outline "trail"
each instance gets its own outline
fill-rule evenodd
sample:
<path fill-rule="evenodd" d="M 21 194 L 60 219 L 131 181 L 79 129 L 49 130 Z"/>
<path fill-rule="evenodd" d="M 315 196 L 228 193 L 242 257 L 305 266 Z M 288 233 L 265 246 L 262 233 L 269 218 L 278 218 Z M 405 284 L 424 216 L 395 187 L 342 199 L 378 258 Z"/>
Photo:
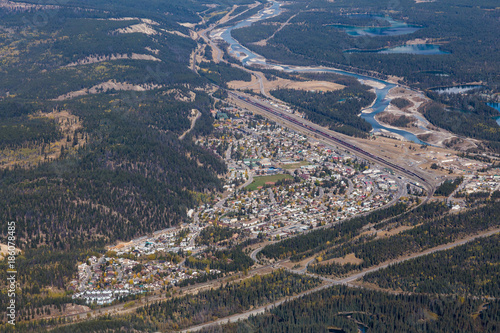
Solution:
<path fill-rule="evenodd" d="M 179 135 L 179 140 L 183 140 L 186 135 L 195 127 L 196 122 L 201 116 L 201 112 L 197 110 L 196 111 L 195 117 L 191 116 L 189 118 L 191 122 L 190 128 L 184 132 L 180 137 Z"/>

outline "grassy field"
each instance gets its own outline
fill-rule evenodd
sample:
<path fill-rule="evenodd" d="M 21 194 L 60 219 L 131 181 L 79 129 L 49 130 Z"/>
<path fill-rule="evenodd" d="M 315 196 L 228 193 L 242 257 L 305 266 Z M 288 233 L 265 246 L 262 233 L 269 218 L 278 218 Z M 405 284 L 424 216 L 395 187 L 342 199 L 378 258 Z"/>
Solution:
<path fill-rule="evenodd" d="M 309 162 L 305 161 L 300 161 L 300 162 L 289 164 L 281 164 L 280 167 L 287 170 L 292 169 L 296 169 L 301 167 L 302 166 L 309 165 Z"/>
<path fill-rule="evenodd" d="M 253 182 L 245 188 L 252 191 L 258 189 L 258 188 L 263 186 L 268 182 L 277 182 L 278 180 L 287 179 L 292 179 L 293 177 L 289 175 L 285 174 L 280 174 L 276 175 L 264 176 L 259 177 L 255 177 Z"/>

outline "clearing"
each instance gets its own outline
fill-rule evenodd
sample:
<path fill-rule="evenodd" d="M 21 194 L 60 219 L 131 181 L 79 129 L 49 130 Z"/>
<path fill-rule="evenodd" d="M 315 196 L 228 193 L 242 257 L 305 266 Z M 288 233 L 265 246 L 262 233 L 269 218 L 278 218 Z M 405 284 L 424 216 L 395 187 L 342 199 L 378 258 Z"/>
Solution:
<path fill-rule="evenodd" d="M 288 170 L 292 170 L 300 168 L 301 166 L 305 166 L 310 164 L 309 162 L 305 161 L 299 161 L 301 162 L 285 164 L 280 164 L 279 166 L 284 169 Z"/>
<path fill-rule="evenodd" d="M 349 264 L 358 265 L 364 262 L 363 261 L 363 260 L 356 257 L 354 253 L 351 253 L 346 255 L 342 258 L 334 258 L 332 259 L 319 262 L 318 264 L 322 265 L 323 264 L 327 264 L 336 263 L 342 265 Z"/>
<path fill-rule="evenodd" d="M 277 181 L 285 179 L 293 179 L 293 177 L 289 175 L 285 174 L 280 174 L 276 175 L 264 176 L 259 177 L 255 177 L 253 182 L 245 188 L 251 191 L 256 190 L 262 187 L 267 184 L 267 185 L 271 185 L 276 183 Z"/>
<path fill-rule="evenodd" d="M 288 79 L 278 78 L 275 80 L 267 80 L 263 74 L 257 72 L 262 78 L 264 90 L 268 93 L 273 90 L 280 89 L 290 89 L 310 91 L 319 91 L 324 92 L 340 90 L 344 88 L 344 86 L 336 83 L 325 81 L 293 81 Z M 260 84 L 256 77 L 252 76 L 251 82 L 241 81 L 234 81 L 228 82 L 229 89 L 246 90 L 251 90 L 256 93 L 261 93 Z"/>

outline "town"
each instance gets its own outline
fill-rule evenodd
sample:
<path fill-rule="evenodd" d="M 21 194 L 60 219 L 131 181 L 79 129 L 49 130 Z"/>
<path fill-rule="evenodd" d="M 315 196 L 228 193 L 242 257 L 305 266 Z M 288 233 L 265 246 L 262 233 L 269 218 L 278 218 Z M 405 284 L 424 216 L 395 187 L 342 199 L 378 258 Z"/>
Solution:
<path fill-rule="evenodd" d="M 209 137 L 200 138 L 196 143 L 215 153 L 225 160 L 228 170 L 224 178 L 224 193 L 205 199 L 198 207 L 187 212 L 190 222 L 124 243 L 110 246 L 106 255 L 99 258 L 94 256 L 78 266 L 78 279 L 70 282 L 70 288 L 74 290 L 73 299 L 84 299 L 87 304 L 105 305 L 128 296 L 186 285 L 219 277 L 226 273 L 208 266 L 204 268 L 185 264 L 200 261 L 207 257 L 207 251 L 227 249 L 226 241 L 209 244 L 199 241 L 200 234 L 208 227 L 226 228 L 237 232 L 229 234 L 233 242 L 240 243 L 246 240 L 257 240 L 278 241 L 316 228 L 333 224 L 343 220 L 403 201 L 413 200 L 426 195 L 425 189 L 418 184 L 394 174 L 391 170 L 360 159 L 342 148 L 326 145 L 297 132 L 279 125 L 263 117 L 233 106 L 226 106 L 212 112 L 215 130 Z M 452 205 L 458 209 L 465 204 L 460 195 L 479 191 L 491 193 L 500 187 L 498 175 L 473 176 L 471 170 L 487 167 L 486 163 L 470 163 L 464 166 L 460 157 L 443 156 L 436 167 L 446 170 L 452 167 L 457 171 L 460 166 L 467 179 L 456 192 Z M 424 153 L 430 156 L 439 155 L 430 150 Z"/>

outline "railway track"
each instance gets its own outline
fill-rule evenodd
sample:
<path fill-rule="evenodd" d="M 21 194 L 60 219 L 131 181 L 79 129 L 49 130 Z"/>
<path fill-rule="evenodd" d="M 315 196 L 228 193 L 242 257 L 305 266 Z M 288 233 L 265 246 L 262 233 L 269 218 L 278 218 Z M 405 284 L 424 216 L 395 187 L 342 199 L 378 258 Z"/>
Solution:
<path fill-rule="evenodd" d="M 314 133 L 325 139 L 332 141 L 361 155 L 379 163 L 389 167 L 413 179 L 417 179 L 427 185 L 429 192 L 434 188 L 431 183 L 421 176 L 412 171 L 402 167 L 364 150 L 350 143 L 336 137 L 316 127 L 310 125 L 306 122 L 301 121 L 285 113 L 280 112 L 270 107 L 254 101 L 247 97 L 238 94 L 232 91 L 228 91 L 229 94 L 238 99 L 250 105 L 294 124 L 295 125 Z"/>

